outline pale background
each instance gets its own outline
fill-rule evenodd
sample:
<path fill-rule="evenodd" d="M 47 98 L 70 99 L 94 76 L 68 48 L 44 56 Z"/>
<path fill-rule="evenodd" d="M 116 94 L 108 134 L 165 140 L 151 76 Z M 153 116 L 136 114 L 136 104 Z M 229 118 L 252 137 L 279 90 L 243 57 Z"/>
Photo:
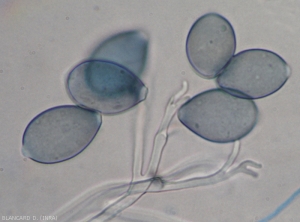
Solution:
<path fill-rule="evenodd" d="M 106 38 L 119 32 L 134 29 L 141 29 L 149 35 L 149 55 L 145 72 L 141 79 L 150 90 L 146 102 L 147 108 L 145 148 L 149 151 L 156 131 L 163 115 L 168 99 L 180 89 L 183 79 L 189 82 L 189 94 L 192 95 L 216 86 L 213 81 L 203 79 L 196 75 L 188 62 L 185 51 L 185 41 L 190 28 L 197 18 L 208 12 L 216 12 L 227 18 L 231 23 L 236 33 L 237 45 L 236 52 L 251 48 L 264 48 L 276 52 L 286 60 L 292 69 L 292 76 L 281 90 L 270 96 L 257 101 L 260 115 L 258 124 L 251 133 L 242 139 L 242 148 L 236 163 L 250 159 L 262 164 L 263 168 L 257 171 L 260 175 L 256 179 L 240 174 L 229 180 L 213 186 L 201 187 L 179 191 L 145 195 L 134 206 L 169 214 L 186 221 L 255 221 L 268 215 L 300 186 L 299 168 L 300 168 L 299 130 L 300 120 L 300 78 L 299 74 L 300 28 L 299 23 L 300 5 L 298 1 L 229 0 L 225 1 L 177 0 L 120 0 L 108 1 L 102 0 L 86 1 L 62 0 L 58 1 L 24 0 L 0 0 L 0 110 L 1 122 L 0 145 L 0 216 L 21 215 L 48 215 L 80 193 L 93 186 L 114 181 L 130 180 L 136 113 L 134 109 L 120 115 L 103 118 L 103 124 L 96 138 L 84 152 L 72 159 L 58 164 L 44 165 L 23 157 L 21 151 L 23 131 L 31 119 L 44 110 L 54 106 L 72 103 L 66 92 L 65 81 L 68 72 L 80 61 L 88 57 L 95 47 Z M 176 118 L 172 124 L 172 131 L 161 163 L 160 172 L 166 170 L 183 159 L 196 155 L 214 163 L 211 173 L 223 164 L 231 149 L 231 144 L 217 144 L 204 141 L 185 129 Z M 299 211 L 300 203 L 299 198 L 273 221 L 300 221 Z"/>

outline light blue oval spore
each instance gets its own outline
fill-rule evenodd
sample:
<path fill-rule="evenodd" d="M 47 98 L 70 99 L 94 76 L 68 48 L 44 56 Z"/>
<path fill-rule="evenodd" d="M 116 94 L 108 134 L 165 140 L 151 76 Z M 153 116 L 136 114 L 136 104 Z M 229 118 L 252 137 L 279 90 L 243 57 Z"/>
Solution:
<path fill-rule="evenodd" d="M 218 89 L 208 90 L 195 96 L 181 106 L 178 112 L 178 118 L 186 127 L 197 135 L 207 140 L 222 143 L 232 142 L 240 139 L 250 132 L 256 124 L 258 113 L 255 103 L 251 100 L 247 100 L 234 97 L 222 90 Z"/>
<path fill-rule="evenodd" d="M 220 87 L 229 93 L 233 95 L 241 98 L 250 99 L 255 99 L 264 97 L 274 93 L 282 87 L 290 76 L 290 69 L 286 62 L 278 55 L 275 53 L 267 50 L 261 49 L 253 49 L 249 50 L 243 51 L 234 56 L 230 63 L 224 70 L 221 75 L 217 78 L 217 82 Z M 235 92 L 243 92 L 241 94 Z"/>
<path fill-rule="evenodd" d="M 198 73 L 201 77 L 209 79 L 214 78 L 218 75 L 227 64 L 230 60 L 235 52 L 236 42 L 234 31 L 231 25 L 225 18 L 218 14 L 214 13 L 209 13 L 199 18 L 193 25 L 190 30 L 187 38 L 186 47 L 187 56 L 190 63 L 193 67 Z"/>
<path fill-rule="evenodd" d="M 38 162 L 45 163 L 57 163 L 72 158 L 84 150 L 93 139 L 100 127 L 102 122 L 100 113 L 84 109 L 77 106 L 58 106 L 45 111 L 36 116 L 28 125 L 23 136 L 23 143 L 22 152 L 24 156 L 32 159 Z"/>
<path fill-rule="evenodd" d="M 72 99 L 79 105 L 85 108 L 96 110 L 104 114 L 116 114 L 127 110 L 141 102 L 146 98 L 148 90 L 139 78 L 126 68 L 118 64 L 109 61 L 99 60 L 88 60 L 90 61 L 85 61 L 76 66 L 70 73 L 67 80 L 67 86 Z"/>

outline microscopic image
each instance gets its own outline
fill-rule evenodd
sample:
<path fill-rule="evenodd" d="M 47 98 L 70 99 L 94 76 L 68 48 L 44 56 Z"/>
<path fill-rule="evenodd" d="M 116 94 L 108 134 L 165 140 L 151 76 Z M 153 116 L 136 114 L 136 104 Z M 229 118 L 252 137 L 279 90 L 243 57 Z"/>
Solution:
<path fill-rule="evenodd" d="M 299 98 L 300 81 L 299 44 L 300 30 L 297 18 L 300 12 L 300 3 L 293 0 L 260 0 L 246 1 L 160 0 L 89 0 L 85 1 L 73 0 L 48 1 L 44 0 L 0 0 L 0 113 L 1 117 L 0 150 L 0 221 L 119 222 L 226 222 L 265 222 L 300 221 L 299 213 L 300 179 L 297 175 L 300 167 L 300 129 Z"/>

